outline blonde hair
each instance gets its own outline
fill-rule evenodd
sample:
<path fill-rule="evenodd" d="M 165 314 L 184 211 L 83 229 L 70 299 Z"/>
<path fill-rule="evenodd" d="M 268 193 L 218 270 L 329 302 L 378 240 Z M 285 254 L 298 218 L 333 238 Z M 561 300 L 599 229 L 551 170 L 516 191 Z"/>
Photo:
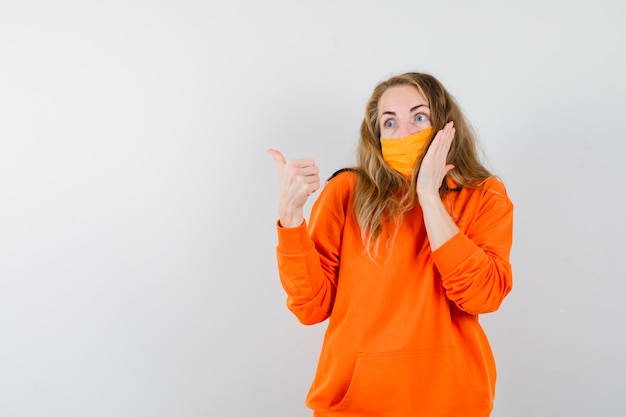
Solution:
<path fill-rule="evenodd" d="M 410 179 L 405 178 L 386 164 L 383 159 L 380 141 L 380 129 L 378 117 L 378 104 L 383 93 L 390 87 L 407 85 L 415 87 L 426 100 L 430 109 L 433 132 L 430 142 L 448 121 L 453 121 L 456 133 L 449 152 L 447 162 L 455 167 L 447 175 L 460 186 L 475 187 L 492 175 L 481 163 L 478 156 L 475 134 L 463 115 L 457 102 L 436 78 L 427 74 L 411 72 L 395 76 L 377 85 L 367 103 L 360 131 L 360 139 L 357 151 L 357 179 L 354 198 L 354 213 L 361 230 L 363 241 L 370 256 L 377 254 L 381 236 L 385 230 L 389 237 L 388 246 L 392 244 L 399 224 L 404 214 L 413 208 L 417 203 L 416 182 L 418 173 L 424 154 L 419 156 Z M 450 191 L 445 180 L 439 190 L 442 198 Z"/>

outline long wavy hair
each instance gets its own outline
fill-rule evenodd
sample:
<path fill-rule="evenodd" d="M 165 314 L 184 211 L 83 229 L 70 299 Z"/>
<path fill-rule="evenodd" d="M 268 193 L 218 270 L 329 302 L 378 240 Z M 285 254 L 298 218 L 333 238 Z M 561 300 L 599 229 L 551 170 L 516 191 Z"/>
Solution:
<path fill-rule="evenodd" d="M 377 85 L 367 103 L 360 131 L 360 139 L 357 151 L 357 179 L 354 198 L 355 215 L 361 230 L 363 241 L 369 255 L 373 257 L 377 254 L 381 236 L 385 230 L 389 237 L 387 243 L 388 249 L 393 242 L 398 226 L 404 215 L 418 203 L 416 188 L 417 177 L 422 160 L 435 135 L 449 121 L 453 121 L 456 133 L 446 162 L 455 166 L 447 175 L 458 185 L 465 187 L 477 187 L 492 175 L 479 160 L 475 134 L 463 115 L 457 102 L 436 78 L 428 74 L 411 72 L 395 76 Z M 380 140 L 379 111 L 379 101 L 383 93 L 391 86 L 414 86 L 426 100 L 430 109 L 433 132 L 430 141 L 423 154 L 417 158 L 411 178 L 406 178 L 388 166 L 383 159 Z M 443 199 L 451 190 L 444 180 L 440 189 L 440 194 Z"/>

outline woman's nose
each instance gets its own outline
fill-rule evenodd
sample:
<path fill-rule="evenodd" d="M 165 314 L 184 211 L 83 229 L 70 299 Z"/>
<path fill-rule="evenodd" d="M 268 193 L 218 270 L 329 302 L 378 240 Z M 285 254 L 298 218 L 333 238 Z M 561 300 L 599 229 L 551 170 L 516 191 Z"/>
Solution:
<path fill-rule="evenodd" d="M 398 131 L 399 138 L 400 137 L 404 137 L 409 136 L 417 132 L 417 129 L 413 126 L 409 124 L 404 124 L 402 125 L 401 125 Z"/>

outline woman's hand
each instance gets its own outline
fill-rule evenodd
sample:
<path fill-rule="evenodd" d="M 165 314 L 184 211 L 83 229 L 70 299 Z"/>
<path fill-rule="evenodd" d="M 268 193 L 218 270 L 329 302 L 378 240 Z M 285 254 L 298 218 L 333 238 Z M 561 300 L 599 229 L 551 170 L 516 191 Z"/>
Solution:
<path fill-rule="evenodd" d="M 451 120 L 436 135 L 426 154 L 423 159 L 417 178 L 417 192 L 420 202 L 424 199 L 435 197 L 439 200 L 439 190 L 444 180 L 446 175 L 454 166 L 446 163 L 451 144 L 455 134 L 455 129 Z"/>
<path fill-rule="evenodd" d="M 269 149 L 268 152 L 275 160 L 278 172 L 280 189 L 279 202 L 279 219 L 281 227 L 296 227 L 301 225 L 304 220 L 303 212 L 303 208 L 309 196 L 320 188 L 319 168 L 315 164 L 314 160 L 310 158 L 298 159 L 286 161 L 283 155 L 280 151 L 273 149 Z"/>
<path fill-rule="evenodd" d="M 422 162 L 417 180 L 417 191 L 419 202 L 423 212 L 424 222 L 432 252 L 437 249 L 460 231 L 448 213 L 441 200 L 439 193 L 439 189 L 446 175 L 454 166 L 447 163 L 447 157 L 455 132 L 453 122 L 449 122 L 437 133 Z"/>

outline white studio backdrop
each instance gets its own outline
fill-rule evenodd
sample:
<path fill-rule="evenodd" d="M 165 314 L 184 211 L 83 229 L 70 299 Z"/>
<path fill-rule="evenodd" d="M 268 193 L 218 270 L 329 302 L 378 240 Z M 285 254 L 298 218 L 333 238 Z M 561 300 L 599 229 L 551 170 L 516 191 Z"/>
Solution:
<path fill-rule="evenodd" d="M 581 1 L 322 1 L 305 3 L 286 1 L 0 1 L 0 417 L 143 416 L 308 416 L 304 401 L 314 371 L 325 325 L 303 326 L 287 311 L 275 264 L 277 185 L 275 166 L 265 149 L 277 147 L 289 158 L 314 156 L 325 178 L 335 170 L 352 164 L 364 105 L 375 84 L 393 74 L 413 70 L 433 73 L 456 96 L 479 134 L 490 167 L 504 180 L 516 207 L 513 255 L 514 289 L 499 312 L 481 318 L 496 355 L 499 373 L 494 417 L 626 416 L 626 320 L 622 305 L 626 288 L 623 260 L 626 198 L 621 183 L 626 177 L 624 128 L 626 85 L 624 5 L 617 0 Z"/>

